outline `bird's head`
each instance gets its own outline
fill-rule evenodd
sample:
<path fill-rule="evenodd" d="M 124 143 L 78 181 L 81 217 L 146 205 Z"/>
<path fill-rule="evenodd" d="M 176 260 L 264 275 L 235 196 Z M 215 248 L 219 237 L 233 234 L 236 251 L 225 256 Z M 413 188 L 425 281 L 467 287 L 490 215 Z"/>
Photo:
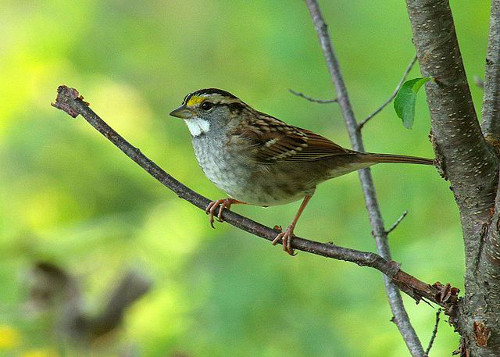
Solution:
<path fill-rule="evenodd" d="M 187 95 L 184 99 L 181 106 L 170 113 L 172 116 L 184 119 L 191 133 L 194 137 L 209 133 L 214 127 L 225 126 L 232 120 L 238 117 L 240 113 L 249 107 L 238 98 L 229 92 L 220 89 L 212 88 L 201 89 Z"/>

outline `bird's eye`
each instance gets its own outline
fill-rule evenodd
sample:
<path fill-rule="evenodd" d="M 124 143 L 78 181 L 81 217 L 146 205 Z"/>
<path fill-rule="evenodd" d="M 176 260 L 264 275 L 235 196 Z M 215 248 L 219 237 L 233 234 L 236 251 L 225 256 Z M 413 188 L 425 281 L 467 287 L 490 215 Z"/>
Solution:
<path fill-rule="evenodd" d="M 213 103 L 206 101 L 205 101 L 201 104 L 201 108 L 206 111 L 210 110 L 213 106 Z"/>

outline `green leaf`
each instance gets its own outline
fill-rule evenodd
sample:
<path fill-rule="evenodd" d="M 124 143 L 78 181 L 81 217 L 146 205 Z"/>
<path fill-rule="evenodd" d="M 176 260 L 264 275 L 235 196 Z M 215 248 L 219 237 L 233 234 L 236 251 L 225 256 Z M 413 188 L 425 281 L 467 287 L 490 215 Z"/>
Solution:
<path fill-rule="evenodd" d="M 415 109 L 416 97 L 417 93 L 424 83 L 425 83 L 433 79 L 430 77 L 426 77 L 424 78 L 417 78 L 410 80 L 406 81 L 402 86 L 394 100 L 394 108 L 399 118 L 401 118 L 404 126 L 408 129 L 411 129 L 414 121 L 415 113 Z"/>

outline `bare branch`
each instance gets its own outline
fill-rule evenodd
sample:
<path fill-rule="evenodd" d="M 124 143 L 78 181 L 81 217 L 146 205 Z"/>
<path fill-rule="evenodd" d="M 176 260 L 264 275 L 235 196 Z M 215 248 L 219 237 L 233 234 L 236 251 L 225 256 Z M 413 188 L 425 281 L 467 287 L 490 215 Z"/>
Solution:
<path fill-rule="evenodd" d="M 100 314 L 89 320 L 89 325 L 93 335 L 98 336 L 104 335 L 117 327 L 123 320 L 126 309 L 150 290 L 152 286 L 152 280 L 136 271 L 131 270 L 122 276 L 120 280 L 113 290 L 105 306 L 102 310 Z"/>
<path fill-rule="evenodd" d="M 58 96 L 53 106 L 62 110 L 74 117 L 79 114 L 98 131 L 130 158 L 161 183 L 175 193 L 181 198 L 204 210 L 210 202 L 210 200 L 191 190 L 167 173 L 128 142 L 107 124 L 94 112 L 90 108 L 76 90 L 61 85 L 58 89 Z M 401 270 L 398 263 L 385 259 L 375 253 L 359 251 L 330 244 L 317 242 L 298 237 L 294 237 L 292 244 L 293 248 L 325 257 L 352 262 L 360 266 L 367 266 L 378 270 L 387 276 L 389 281 L 391 281 L 407 294 L 417 301 L 424 299 L 449 308 L 456 303 L 456 299 L 444 301 L 440 297 L 440 290 L 434 286 L 421 281 Z M 275 238 L 278 231 L 265 226 L 229 210 L 224 210 L 222 216 L 227 223 L 262 238 L 271 241 Z"/>
<path fill-rule="evenodd" d="M 440 315 L 443 309 L 439 308 L 436 313 L 435 322 L 434 328 L 427 348 L 425 352 L 425 355 L 428 356 L 431 349 L 435 340 L 437 334 L 439 322 L 440 322 Z"/>
<path fill-rule="evenodd" d="M 357 129 L 360 130 L 362 129 L 364 125 L 376 115 L 382 111 L 387 105 L 391 103 L 398 93 L 406 79 L 411 70 L 416 62 L 417 58 L 417 56 L 415 55 L 405 70 L 402 77 L 400 81 L 391 95 L 381 106 L 372 113 L 369 115 L 358 124 Z"/>
<path fill-rule="evenodd" d="M 323 19 L 319 6 L 316 0 L 306 0 L 307 5 L 313 21 L 327 65 L 332 80 L 334 84 L 342 114 L 344 118 L 353 148 L 358 151 L 364 151 L 364 147 L 361 134 L 356 121 L 343 78 L 339 63 L 334 52 L 331 40 L 328 31 L 327 26 Z M 376 196 L 374 185 L 370 169 L 364 169 L 359 171 L 359 175 L 367 209 L 369 213 L 370 221 L 375 242 L 379 254 L 386 259 L 390 260 L 391 256 L 386 232 Z M 399 291 L 390 279 L 384 278 L 387 297 L 398 328 L 412 356 L 424 356 L 424 351 L 422 345 L 410 321 L 404 306 L 401 295 Z"/>
<path fill-rule="evenodd" d="M 313 98 L 304 94 L 300 92 L 298 92 L 292 89 L 289 89 L 289 92 L 295 95 L 303 98 L 309 101 L 322 104 L 334 103 L 338 102 L 338 99 L 337 98 L 328 100 L 325 100 Z"/>
<path fill-rule="evenodd" d="M 402 214 L 396 221 L 386 232 L 386 234 L 388 234 L 392 232 L 393 230 L 397 228 L 397 227 L 407 215 L 408 213 L 409 212 L 405 210 Z"/>
<path fill-rule="evenodd" d="M 492 0 L 491 4 L 490 27 L 489 31 L 488 48 L 486 60 L 486 66 L 482 115 L 483 120 L 482 125 L 482 129 L 486 139 L 496 147 L 500 146 L 500 1 Z"/>
<path fill-rule="evenodd" d="M 52 313 L 55 323 L 55 329 L 56 335 L 61 334 L 72 339 L 82 347 L 90 347 L 92 342 L 114 330 L 121 325 L 126 311 L 151 288 L 152 282 L 149 278 L 133 270 L 128 271 L 121 279 L 117 285 L 110 288 L 111 297 L 98 314 L 90 314 L 84 308 L 83 295 L 78 282 L 68 271 L 57 265 L 47 262 L 37 262 L 33 269 L 29 283 L 30 289 L 29 305 L 32 312 L 44 311 Z"/>

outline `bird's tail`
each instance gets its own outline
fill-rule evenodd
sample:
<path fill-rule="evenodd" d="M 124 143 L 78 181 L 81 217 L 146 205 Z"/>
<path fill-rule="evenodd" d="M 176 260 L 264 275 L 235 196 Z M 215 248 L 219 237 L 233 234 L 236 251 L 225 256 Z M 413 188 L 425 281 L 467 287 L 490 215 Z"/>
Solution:
<path fill-rule="evenodd" d="M 433 165 L 435 160 L 425 158 L 410 156 L 401 155 L 385 154 L 365 153 L 367 154 L 362 154 L 364 158 L 363 161 L 376 163 L 403 163 L 414 164 Z"/>

